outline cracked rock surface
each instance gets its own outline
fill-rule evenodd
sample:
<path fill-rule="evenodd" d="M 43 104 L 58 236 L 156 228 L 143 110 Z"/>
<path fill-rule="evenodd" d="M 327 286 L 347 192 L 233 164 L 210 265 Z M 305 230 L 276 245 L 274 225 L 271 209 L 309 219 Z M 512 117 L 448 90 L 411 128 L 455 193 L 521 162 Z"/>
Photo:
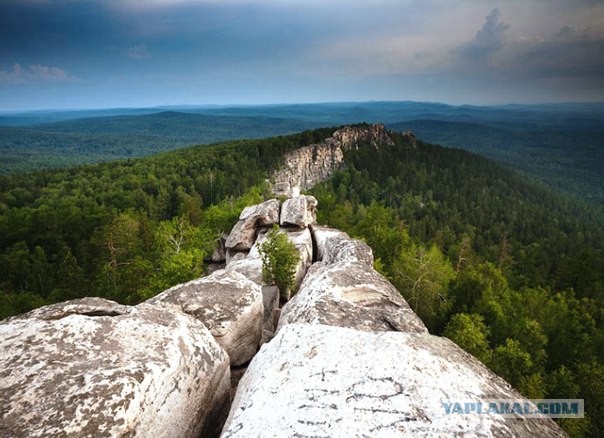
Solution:
<path fill-rule="evenodd" d="M 101 298 L 86 298 L 49 306 L 3 321 L 0 330 L 0 437 L 88 436 L 101 437 L 130 436 L 179 437 L 196 437 L 201 434 L 212 435 L 220 424 L 221 413 L 227 409 L 230 375 L 228 357 L 202 323 L 186 315 L 143 304 L 136 307 L 123 306 Z"/>
<path fill-rule="evenodd" d="M 147 303 L 163 309 L 174 305 L 177 311 L 181 311 L 197 319 L 205 325 L 230 357 L 231 365 L 239 365 L 249 361 L 257 351 L 262 335 L 264 307 L 261 287 L 240 273 L 233 271 L 219 270 L 208 276 L 173 287 L 150 299 Z"/>
<path fill-rule="evenodd" d="M 283 306 L 279 324 L 280 328 L 290 323 L 298 323 L 321 324 L 353 328 L 368 331 L 428 332 L 421 320 L 412 310 L 393 285 L 375 270 L 361 263 L 343 262 L 332 264 L 316 262 L 309 270 L 297 294 Z"/>
<path fill-rule="evenodd" d="M 521 396 L 504 381 L 448 339 L 424 334 L 389 332 L 374 333 L 323 325 L 292 324 L 283 328 L 271 342 L 263 345 L 240 382 L 222 437 L 423 437 L 446 436 L 521 437 L 538 436 L 559 437 L 566 436 L 552 420 L 544 417 L 530 420 L 487 415 L 447 415 L 441 401 L 470 401 L 479 398 L 501 398 L 522 400 Z"/>

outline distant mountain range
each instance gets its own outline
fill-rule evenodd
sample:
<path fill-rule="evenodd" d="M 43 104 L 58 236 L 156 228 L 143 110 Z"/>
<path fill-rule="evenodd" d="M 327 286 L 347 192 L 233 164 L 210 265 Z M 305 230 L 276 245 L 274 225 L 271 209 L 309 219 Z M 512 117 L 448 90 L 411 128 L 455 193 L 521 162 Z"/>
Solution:
<path fill-rule="evenodd" d="M 511 105 L 482 107 L 474 106 L 453 106 L 437 103 L 399 102 L 354 102 L 350 103 L 300 104 L 249 106 L 186 106 L 95 110 L 39 111 L 0 114 L 0 174 L 6 174 L 88 163 L 144 156 L 193 144 L 207 144 L 236 139 L 259 138 L 288 134 L 324 126 L 334 126 L 363 122 L 381 122 L 395 130 L 412 129 L 420 139 L 446 146 L 467 149 L 523 172 L 553 189 L 598 205 L 604 205 L 604 104 Z"/>

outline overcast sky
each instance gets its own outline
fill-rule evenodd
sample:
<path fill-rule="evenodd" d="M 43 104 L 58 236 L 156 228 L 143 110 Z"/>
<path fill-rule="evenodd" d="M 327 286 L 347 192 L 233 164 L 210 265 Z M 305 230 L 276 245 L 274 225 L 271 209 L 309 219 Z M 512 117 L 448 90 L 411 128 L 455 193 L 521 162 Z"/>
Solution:
<path fill-rule="evenodd" d="M 434 101 L 457 104 L 528 103 L 580 101 L 604 101 L 604 0 L 144 0 L 0 0 L 0 110 L 67 108 L 134 107 L 173 104 L 240 104 L 379 100 Z"/>

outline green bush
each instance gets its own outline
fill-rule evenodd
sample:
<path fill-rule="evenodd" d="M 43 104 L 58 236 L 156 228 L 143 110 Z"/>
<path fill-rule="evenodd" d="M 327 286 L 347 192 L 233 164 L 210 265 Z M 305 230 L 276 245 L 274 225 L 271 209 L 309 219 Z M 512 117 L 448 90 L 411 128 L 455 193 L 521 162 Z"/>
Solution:
<path fill-rule="evenodd" d="M 287 299 L 288 293 L 295 285 L 295 279 L 296 267 L 299 261 L 300 257 L 299 253 L 294 244 L 290 242 L 286 235 L 280 231 L 278 226 L 274 225 L 267 238 L 258 248 L 262 258 L 262 265 L 263 281 L 268 284 L 274 284 L 279 288 L 280 294 L 283 299 Z"/>

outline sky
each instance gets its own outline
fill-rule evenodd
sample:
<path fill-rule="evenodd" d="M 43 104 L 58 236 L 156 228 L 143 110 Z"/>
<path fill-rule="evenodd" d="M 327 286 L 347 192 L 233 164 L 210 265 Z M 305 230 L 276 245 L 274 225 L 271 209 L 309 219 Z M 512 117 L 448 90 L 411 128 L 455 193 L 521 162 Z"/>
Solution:
<path fill-rule="evenodd" d="M 139 107 L 166 105 L 251 104 L 362 101 L 426 101 L 456 104 L 491 104 L 604 101 L 604 0 L 149 0 L 0 0 L 0 112 L 36 109 Z"/>

